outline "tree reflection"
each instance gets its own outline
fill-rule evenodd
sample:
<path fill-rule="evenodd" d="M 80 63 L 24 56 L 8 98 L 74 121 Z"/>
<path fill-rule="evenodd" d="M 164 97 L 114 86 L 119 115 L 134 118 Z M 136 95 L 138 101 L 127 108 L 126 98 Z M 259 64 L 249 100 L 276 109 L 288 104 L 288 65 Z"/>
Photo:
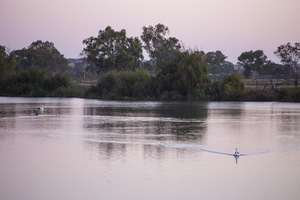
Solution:
<path fill-rule="evenodd" d="M 94 151 L 95 147 L 102 159 L 109 160 L 113 158 L 114 157 L 124 157 L 126 153 L 126 144 L 115 143 L 103 142 L 95 142 L 85 141 L 85 147 L 91 151 Z"/>
<path fill-rule="evenodd" d="M 207 103 L 199 102 L 168 102 L 155 104 L 150 102 L 138 103 L 124 103 L 124 105 L 114 103 L 108 104 L 107 101 L 105 105 L 101 105 L 85 107 L 83 112 L 87 117 L 85 118 L 84 127 L 87 131 L 95 133 L 100 142 L 109 138 L 115 141 L 124 141 L 126 145 L 131 142 L 142 142 L 146 143 L 143 147 L 146 152 L 151 153 L 162 155 L 164 147 L 146 145 L 147 143 L 158 142 L 191 142 L 194 144 L 200 144 L 205 137 L 207 130 L 207 124 L 206 120 L 207 116 Z M 118 151 L 119 149 L 118 144 L 99 144 L 99 151 L 108 155 L 113 154 L 112 151 Z M 104 152 L 103 148 L 107 149 Z"/>
<path fill-rule="evenodd" d="M 180 140 L 202 140 L 206 132 L 207 124 L 206 125 L 207 111 L 206 103 L 188 102 L 180 102 L 178 103 L 166 103 L 158 104 L 158 106 L 152 107 L 148 107 L 142 104 L 140 107 L 134 106 L 130 107 L 130 105 L 126 104 L 127 107 L 123 108 L 119 106 L 114 109 L 113 104 L 111 108 L 103 107 L 91 108 L 85 108 L 84 113 L 87 115 L 93 115 L 94 117 L 85 122 L 85 128 L 96 130 L 109 134 L 113 133 L 122 134 L 139 134 L 139 137 L 146 138 L 147 136 L 160 135 L 166 135 L 174 136 L 173 139 Z"/>

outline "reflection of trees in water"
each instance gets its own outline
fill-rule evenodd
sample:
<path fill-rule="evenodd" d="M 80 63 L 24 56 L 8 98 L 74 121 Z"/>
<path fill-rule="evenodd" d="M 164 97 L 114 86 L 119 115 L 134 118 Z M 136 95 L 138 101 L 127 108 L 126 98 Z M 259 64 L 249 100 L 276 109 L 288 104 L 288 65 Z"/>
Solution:
<path fill-rule="evenodd" d="M 161 116 L 165 117 L 169 117 L 181 119 L 193 119 L 202 120 L 204 121 L 207 117 L 207 103 L 203 102 L 176 102 L 172 103 L 162 103 L 159 108 L 158 111 Z"/>
<path fill-rule="evenodd" d="M 172 102 L 158 103 L 154 105 L 149 105 L 146 101 L 144 104 L 136 105 L 135 103 L 129 104 L 131 103 L 124 103 L 124 107 L 118 104 L 117 106 L 112 103 L 111 106 L 106 104 L 101 107 L 101 104 L 96 107 L 84 107 L 84 112 L 83 110 L 84 115 L 110 116 L 138 117 L 160 117 L 162 118 L 167 117 L 183 119 L 206 119 L 207 115 L 207 103 L 201 102 Z"/>
<path fill-rule="evenodd" d="M 1 105 L 0 106 L 0 129 L 7 130 L 5 129 L 11 128 L 15 128 L 16 126 L 16 117 L 18 112 L 18 108 L 17 108 L 16 104 L 3 104 Z M 0 133 L 0 137 L 3 138 L 4 136 L 3 132 L 1 131 L 3 133 Z"/>
<path fill-rule="evenodd" d="M 300 116 L 299 113 L 295 112 L 296 113 L 290 112 L 292 113 L 286 112 L 282 112 L 278 115 L 275 115 L 275 117 L 278 117 L 279 115 L 279 121 L 282 123 L 276 123 L 280 131 L 279 132 L 285 135 L 294 136 L 299 136 L 300 129 L 299 124 L 300 120 Z"/>
<path fill-rule="evenodd" d="M 207 108 L 206 103 L 190 102 L 179 102 L 175 103 L 162 103 L 155 107 L 151 107 L 143 106 L 139 107 L 113 108 L 102 107 L 92 108 L 85 108 L 84 113 L 88 115 L 95 115 L 99 118 L 85 123 L 85 128 L 90 129 L 95 129 L 105 133 L 132 134 L 139 134 L 139 137 L 145 138 L 154 136 L 159 140 L 161 134 L 163 139 L 167 134 L 169 140 L 170 136 L 174 140 L 202 140 L 206 132 L 206 128 Z"/>
<path fill-rule="evenodd" d="M 0 104 L 0 118 L 5 117 L 16 117 L 18 113 L 19 112 L 21 112 L 23 116 L 24 114 L 24 110 L 18 109 L 18 108 L 17 104 Z M 26 109 L 25 112 L 27 111 L 28 112 Z"/>
<path fill-rule="evenodd" d="M 245 111 L 245 106 L 244 102 L 210 102 L 208 106 L 210 110 L 210 115 L 218 115 L 222 118 L 226 118 L 225 119 L 229 117 L 232 118 L 240 118 L 246 114 Z"/>
<path fill-rule="evenodd" d="M 145 153 L 151 156 L 155 155 L 159 156 L 163 154 L 165 147 L 157 145 L 151 145 L 146 143 L 164 142 L 186 142 L 188 141 L 199 144 L 205 137 L 207 126 L 206 120 L 207 116 L 207 107 L 206 103 L 192 102 L 172 102 L 168 103 L 160 103 L 156 106 L 148 107 L 144 105 L 130 107 L 130 104 L 123 108 L 119 106 L 117 107 L 107 107 L 107 105 L 104 107 L 85 107 L 83 114 L 92 116 L 86 118 L 84 124 L 84 128 L 96 133 L 96 137 L 99 141 L 103 140 L 124 141 L 125 145 L 130 145 L 130 142 L 143 142 L 145 143 L 142 147 Z M 116 154 L 120 154 L 120 144 L 111 142 L 111 144 L 98 144 L 99 150 L 101 153 L 106 152 L 106 155 L 115 154 L 111 152 L 116 150 Z M 126 146 L 122 148 L 126 150 Z"/>
<path fill-rule="evenodd" d="M 181 159 L 186 156 L 190 156 L 191 150 L 182 148 L 172 148 L 162 145 L 144 145 L 143 148 L 143 156 L 145 159 L 164 160 L 169 158 L 173 158 L 175 157 Z"/>
<path fill-rule="evenodd" d="M 143 148 L 143 155 L 145 159 L 150 159 L 152 158 L 160 160 L 164 158 L 165 156 L 166 148 L 162 146 L 158 145 L 144 145 Z"/>
<path fill-rule="evenodd" d="M 113 142 L 115 141 L 107 142 L 109 141 L 103 142 L 95 142 L 85 141 L 84 143 L 87 150 L 91 152 L 96 152 L 96 154 L 92 153 L 93 157 L 99 159 L 109 162 L 111 160 L 117 159 L 121 161 L 125 158 L 129 157 L 133 158 L 141 156 L 145 159 L 150 160 L 152 159 L 157 160 L 163 160 L 170 157 L 174 158 L 175 157 L 181 158 L 185 156 L 190 155 L 190 150 L 182 148 L 172 148 L 165 145 L 153 142 L 146 143 L 132 143 L 128 142 L 123 144 L 119 141 Z"/>
<path fill-rule="evenodd" d="M 156 136 L 162 135 L 166 135 L 164 134 L 170 135 L 173 140 L 178 140 L 182 141 L 191 140 L 202 140 L 206 132 L 206 123 L 204 122 L 157 122 L 155 126 L 154 127 L 155 131 L 154 132 L 158 135 Z"/>
<path fill-rule="evenodd" d="M 223 114 L 230 116 L 234 118 L 240 118 L 245 114 L 244 109 L 240 108 L 236 108 L 232 109 L 227 109 L 223 111 Z"/>
<path fill-rule="evenodd" d="M 172 139 L 177 140 L 202 140 L 206 132 L 206 125 L 207 111 L 207 107 L 206 103 L 198 102 L 172 102 L 170 103 L 162 103 L 157 110 L 158 114 L 161 118 L 166 120 L 156 121 L 154 126 L 155 130 L 154 132 L 159 135 L 162 134 L 168 134 L 172 135 Z"/>
<path fill-rule="evenodd" d="M 208 125 L 208 131 L 211 132 L 230 132 L 235 133 L 239 136 L 243 129 L 244 123 L 239 123 L 242 121 L 248 121 L 249 119 L 249 114 L 251 113 L 247 113 L 247 111 L 246 106 L 244 102 L 210 102 L 208 105 L 209 113 L 207 117 Z M 217 121 L 218 123 L 214 122 Z"/>
<path fill-rule="evenodd" d="M 124 134 L 135 136 L 139 139 L 143 138 L 144 139 L 167 140 L 202 140 L 204 135 L 206 132 L 206 123 L 197 121 L 198 122 L 173 122 L 168 121 L 134 122 L 129 122 L 111 121 L 109 122 L 101 121 L 96 124 L 86 124 L 84 128 L 91 129 L 97 129 L 108 134 L 112 133 L 117 134 L 121 134 L 120 137 Z"/>
<path fill-rule="evenodd" d="M 124 157 L 126 153 L 126 144 L 114 143 L 102 142 L 104 143 L 98 142 L 93 142 L 85 141 L 85 147 L 91 151 L 94 151 L 95 148 L 99 152 L 99 156 L 104 159 L 110 159 L 113 157 Z"/>

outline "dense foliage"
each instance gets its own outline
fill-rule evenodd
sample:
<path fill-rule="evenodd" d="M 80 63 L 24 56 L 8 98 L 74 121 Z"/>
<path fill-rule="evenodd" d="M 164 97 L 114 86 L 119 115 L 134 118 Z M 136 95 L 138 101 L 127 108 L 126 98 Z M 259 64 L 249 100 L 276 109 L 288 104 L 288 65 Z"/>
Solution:
<path fill-rule="evenodd" d="M 29 50 L 24 49 L 22 50 L 13 52 L 8 55 L 4 46 L 0 46 L 0 53 L 1 57 L 0 62 L 0 95 L 5 96 L 27 96 L 34 97 L 51 96 L 68 97 L 82 96 L 83 91 L 74 85 L 70 76 L 66 73 L 60 72 L 62 66 L 67 67 L 64 65 L 57 64 L 59 61 L 54 62 L 51 56 L 44 52 L 38 52 L 37 54 L 41 54 L 46 57 L 40 56 L 32 57 L 32 60 L 25 62 L 28 57 L 24 56 L 23 55 L 22 60 L 19 56 L 21 51 L 27 55 L 31 55 L 33 51 L 30 46 Z M 57 58 L 61 58 L 63 63 L 65 62 L 62 56 L 54 47 L 51 52 L 48 52 L 50 55 L 52 51 L 54 51 L 56 55 L 61 55 Z M 45 43 L 39 41 L 36 43 L 43 44 L 50 44 L 52 47 L 52 43 L 47 42 Z M 39 64 L 40 66 L 35 65 Z"/>
<path fill-rule="evenodd" d="M 207 98 L 205 94 L 205 85 L 208 81 L 206 69 L 206 66 L 201 57 L 194 53 L 189 53 L 184 53 L 176 59 L 162 67 L 160 72 L 156 76 L 151 76 L 147 70 L 127 71 L 118 72 L 116 71 L 112 71 L 102 76 L 96 86 L 92 87 L 86 94 L 90 97 L 96 97 L 104 99 L 149 99 L 172 100 L 178 100 L 193 99 L 204 100 Z"/>
<path fill-rule="evenodd" d="M 178 39 L 174 37 L 166 37 L 169 33 L 169 28 L 165 26 L 162 24 L 157 24 L 155 27 L 151 26 L 145 27 L 144 25 L 143 30 L 141 37 L 144 45 L 143 46 L 146 51 L 149 55 L 150 58 L 157 64 L 168 62 L 174 58 L 181 49 L 182 47 L 180 44 Z"/>
<path fill-rule="evenodd" d="M 294 79 L 294 83 L 296 87 L 297 87 L 299 79 L 300 79 L 300 43 L 295 43 L 295 45 L 293 46 L 289 43 L 285 44 L 287 45 L 282 45 L 278 47 L 277 51 L 273 52 L 281 59 L 281 62 L 290 70 L 291 74 L 291 78 Z"/>
<path fill-rule="evenodd" d="M 57 50 L 52 42 L 47 42 L 49 41 L 44 42 L 39 40 L 35 42 L 32 42 L 30 46 L 27 48 L 23 48 L 23 49 L 12 52 L 15 56 L 16 66 L 16 70 L 18 71 L 30 68 L 36 66 L 40 67 L 46 70 L 46 72 L 52 75 L 54 75 L 58 73 L 65 73 L 68 69 L 68 62 L 66 58 Z"/>
<path fill-rule="evenodd" d="M 150 74 L 145 70 L 139 70 L 135 71 L 112 71 L 102 76 L 98 81 L 97 85 L 93 86 L 88 90 L 86 95 L 91 98 L 112 99 L 143 99 L 150 98 L 150 91 L 152 90 L 151 85 L 152 80 Z"/>
<path fill-rule="evenodd" d="M 212 90 L 211 95 L 213 95 L 213 98 L 217 100 L 240 100 L 242 92 L 243 92 L 245 86 L 243 81 L 241 75 L 240 75 L 236 73 L 232 73 L 231 75 L 226 76 L 222 79 L 215 82 L 214 83 L 212 87 Z"/>
<path fill-rule="evenodd" d="M 258 72 L 262 71 L 264 65 L 268 64 L 267 57 L 262 50 L 252 51 L 253 50 L 246 52 L 244 52 L 238 57 L 239 63 L 240 64 L 244 67 L 244 76 L 249 79 L 252 74 L 253 76 L 253 72 Z"/>
<path fill-rule="evenodd" d="M 289 44 L 279 46 L 275 54 L 280 58 L 283 65 L 270 62 L 262 50 L 250 51 L 243 52 L 238 58 L 238 65 L 231 64 L 220 50 L 205 53 L 204 51 L 185 49 L 179 39 L 170 36 L 169 28 L 160 23 L 155 26 L 143 27 L 141 37 L 128 37 L 125 30 L 117 31 L 109 26 L 99 31 L 96 37 L 89 37 L 83 41 L 84 46 L 80 59 L 67 59 L 57 50 L 52 42 L 35 41 L 25 48 L 7 53 L 5 46 L 0 46 L 0 95 L 5 96 L 58 96 L 63 97 L 68 96 L 107 99 L 140 100 L 199 100 L 238 101 L 300 101 L 300 92 L 298 88 L 290 87 L 289 80 L 293 80 L 296 87 L 299 79 L 299 63 L 300 55 L 298 42 L 293 46 Z M 149 57 L 148 61 L 143 60 L 143 48 Z"/>
<path fill-rule="evenodd" d="M 109 26 L 104 30 L 100 30 L 97 37 L 91 37 L 84 40 L 83 42 L 86 46 L 83 50 L 83 55 L 85 55 L 89 64 L 90 65 L 96 68 L 98 73 L 104 73 L 108 72 L 112 70 L 133 70 L 138 67 L 143 57 L 142 52 L 142 45 L 139 39 L 135 37 L 135 38 L 126 36 L 126 32 L 124 29 L 120 31 L 115 31 Z"/>
<path fill-rule="evenodd" d="M 154 86 L 156 90 L 156 94 L 163 100 L 174 100 L 193 99 L 204 100 L 207 98 L 205 94 L 205 88 L 208 82 L 207 71 L 207 65 L 201 53 L 197 52 L 187 52 L 180 52 L 175 58 L 164 65 L 160 66 L 160 70 L 155 77 Z"/>
<path fill-rule="evenodd" d="M 208 72 L 210 76 L 210 77 L 218 79 L 219 78 L 230 74 L 234 72 L 234 67 L 232 63 L 225 60 L 228 58 L 220 51 L 218 50 L 215 52 L 207 52 L 206 54 L 203 52 L 205 59 L 208 65 Z"/>

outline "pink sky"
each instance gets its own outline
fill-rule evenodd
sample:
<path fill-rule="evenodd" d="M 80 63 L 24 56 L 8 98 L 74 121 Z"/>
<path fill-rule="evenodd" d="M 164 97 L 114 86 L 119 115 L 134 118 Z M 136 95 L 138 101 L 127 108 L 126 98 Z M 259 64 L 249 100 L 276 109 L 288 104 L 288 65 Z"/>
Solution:
<path fill-rule="evenodd" d="M 1 30 L 0 45 L 5 45 L 10 51 L 29 46 L 31 42 L 38 40 L 49 41 L 53 42 L 58 50 L 68 58 L 77 58 L 83 48 L 82 41 L 91 36 L 95 36 L 108 25 L 115 30 L 126 29 L 128 36 L 141 36 L 142 27 L 162 23 L 170 28 L 171 35 L 179 39 L 187 47 L 200 49 L 206 52 L 220 50 L 227 56 L 229 61 L 236 63 L 239 55 L 245 51 L 262 49 L 270 59 L 279 62 L 273 53 L 280 44 L 300 42 L 300 0 L 187 0 L 181 1 L 167 0 L 54 0 L 0 0 L 0 24 Z"/>

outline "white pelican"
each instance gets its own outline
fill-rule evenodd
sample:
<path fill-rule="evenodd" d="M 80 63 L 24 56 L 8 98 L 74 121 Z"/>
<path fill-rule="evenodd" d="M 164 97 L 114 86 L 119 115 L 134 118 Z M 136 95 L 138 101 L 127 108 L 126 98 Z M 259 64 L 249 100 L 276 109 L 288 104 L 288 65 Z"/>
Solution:
<path fill-rule="evenodd" d="M 237 147 L 234 153 L 234 156 L 240 156 L 240 154 L 237 149 Z"/>
<path fill-rule="evenodd" d="M 43 106 L 41 106 L 37 108 L 38 111 L 43 112 L 44 110 Z"/>
<path fill-rule="evenodd" d="M 36 111 L 32 111 L 31 116 L 38 116 L 38 112 Z"/>

